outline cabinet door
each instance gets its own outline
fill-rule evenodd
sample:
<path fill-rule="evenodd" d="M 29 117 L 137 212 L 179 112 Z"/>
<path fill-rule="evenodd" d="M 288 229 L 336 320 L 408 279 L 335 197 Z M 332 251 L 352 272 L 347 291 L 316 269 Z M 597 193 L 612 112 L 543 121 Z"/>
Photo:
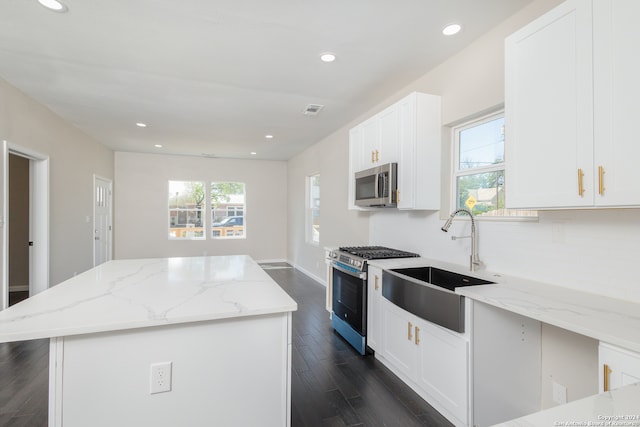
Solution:
<path fill-rule="evenodd" d="M 380 122 L 377 115 L 365 121 L 362 125 L 362 142 L 363 146 L 362 155 L 362 161 L 363 169 L 375 166 L 378 162 L 380 154 Z"/>
<path fill-rule="evenodd" d="M 640 382 L 640 354 L 616 347 L 602 342 L 599 347 L 599 362 L 600 369 L 599 378 L 599 391 L 603 392 L 611 390 L 627 385 Z"/>
<path fill-rule="evenodd" d="M 419 343 L 419 385 L 453 415 L 465 424 L 468 424 L 468 402 L 469 352 L 467 340 L 444 330 L 437 326 L 427 322 L 418 321 L 415 333 Z"/>
<path fill-rule="evenodd" d="M 382 281 L 382 271 L 378 268 L 370 266 L 368 268 L 367 309 L 367 345 L 372 349 L 377 351 L 380 345 L 381 329 L 381 318 L 382 316 L 380 304 L 382 288 L 381 289 Z"/>
<path fill-rule="evenodd" d="M 414 92 L 402 100 L 398 104 L 400 120 L 400 141 L 398 167 L 398 209 L 417 209 L 436 210 L 440 208 L 441 154 L 441 117 L 440 96 Z"/>
<path fill-rule="evenodd" d="M 396 103 L 379 114 L 380 136 L 379 153 L 376 157 L 377 163 L 382 164 L 394 162 L 398 162 L 398 153 L 400 142 L 400 110 Z"/>
<path fill-rule="evenodd" d="M 594 50 L 595 160 L 596 172 L 602 168 L 602 191 L 596 191 L 596 205 L 605 206 L 617 206 L 640 205 L 640 188 L 637 184 L 637 171 L 634 161 L 640 157 L 640 144 L 637 136 L 636 121 L 640 112 L 638 101 L 640 97 L 640 58 L 637 54 L 640 31 L 637 26 L 637 18 L 640 14 L 640 2 L 634 0 L 594 1 Z M 599 174 L 593 185 L 600 190 Z"/>
<path fill-rule="evenodd" d="M 506 134 L 505 145 L 507 208 L 543 208 L 593 206 L 593 155 L 592 16 L 591 1 L 568 0 L 506 39 L 505 64 L 505 122 Z M 583 194 L 579 194 L 579 181 L 582 181 Z"/>
<path fill-rule="evenodd" d="M 383 314 L 382 327 L 382 352 L 384 357 L 397 369 L 411 378 L 415 375 L 417 363 L 417 347 L 414 341 L 414 330 L 416 323 L 416 318 L 383 298 L 381 300 L 381 306 Z"/>

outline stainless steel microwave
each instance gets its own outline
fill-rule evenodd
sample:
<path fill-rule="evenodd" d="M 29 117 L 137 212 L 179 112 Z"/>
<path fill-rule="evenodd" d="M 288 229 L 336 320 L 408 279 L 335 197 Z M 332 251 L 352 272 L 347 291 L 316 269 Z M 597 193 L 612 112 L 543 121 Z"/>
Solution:
<path fill-rule="evenodd" d="M 389 163 L 355 173 L 355 205 L 363 207 L 396 207 L 397 203 L 397 163 Z"/>

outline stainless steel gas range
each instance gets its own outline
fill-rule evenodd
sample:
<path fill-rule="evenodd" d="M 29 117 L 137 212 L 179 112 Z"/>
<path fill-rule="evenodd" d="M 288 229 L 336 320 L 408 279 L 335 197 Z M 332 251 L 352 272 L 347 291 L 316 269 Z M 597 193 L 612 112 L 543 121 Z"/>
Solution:
<path fill-rule="evenodd" d="M 367 354 L 367 345 L 366 341 L 367 329 L 366 321 L 367 317 L 367 261 L 377 259 L 419 257 L 419 254 L 378 246 L 357 246 L 353 247 L 341 247 L 337 250 L 330 251 L 328 255 L 331 269 L 329 277 L 329 287 L 333 328 L 344 338 L 362 355 Z"/>

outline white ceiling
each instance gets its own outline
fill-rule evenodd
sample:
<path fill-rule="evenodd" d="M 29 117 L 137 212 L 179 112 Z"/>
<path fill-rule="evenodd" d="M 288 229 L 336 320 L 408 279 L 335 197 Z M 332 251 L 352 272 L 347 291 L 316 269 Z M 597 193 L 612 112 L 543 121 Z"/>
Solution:
<path fill-rule="evenodd" d="M 114 150 L 241 158 L 288 159 L 340 128 L 447 58 L 533 0 L 101 0 L 66 0 L 68 13 L 49 12 L 35 0 L 1 0 L 0 5 L 0 77 Z M 463 32 L 447 38 L 440 31 L 450 22 L 462 23 Z M 308 104 L 325 105 L 317 116 L 307 116 L 301 113 Z M 330 64 L 319 61 L 319 53 L 333 51 L 338 59 Z M 136 127 L 135 122 L 148 123 L 147 128 Z"/>

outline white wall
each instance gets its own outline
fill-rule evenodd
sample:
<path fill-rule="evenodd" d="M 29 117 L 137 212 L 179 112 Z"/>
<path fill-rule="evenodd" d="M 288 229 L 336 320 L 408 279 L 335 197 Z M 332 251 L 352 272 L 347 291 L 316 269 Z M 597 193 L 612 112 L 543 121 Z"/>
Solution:
<path fill-rule="evenodd" d="M 320 143 L 313 146 L 288 162 L 288 210 L 289 216 L 287 254 L 287 258 L 291 264 L 321 282 L 325 281 L 324 247 L 331 247 L 349 245 L 367 244 L 369 239 L 367 213 L 347 210 L 348 197 L 347 192 L 349 146 L 348 137 L 348 128 L 343 128 L 328 137 Z M 320 245 L 315 245 L 305 242 L 305 177 L 320 173 Z"/>
<path fill-rule="evenodd" d="M 113 178 L 113 152 L 56 115 L 44 106 L 29 98 L 5 81 L 0 79 L 0 140 L 7 140 L 10 145 L 20 147 L 50 157 L 50 285 L 54 285 L 92 267 L 93 263 L 93 246 L 94 238 L 92 221 L 87 222 L 86 217 L 92 218 L 93 212 L 93 175 L 97 174 L 107 178 Z"/>
<path fill-rule="evenodd" d="M 286 260 L 287 210 L 287 167 L 285 162 L 250 160 L 217 159 L 198 157 L 162 155 L 116 152 L 114 194 L 115 219 L 114 254 L 115 259 L 180 256 L 247 254 L 257 260 Z M 247 238 L 241 239 L 172 240 L 168 240 L 168 184 L 169 180 L 188 181 L 236 181 L 246 183 L 246 224 Z"/>

